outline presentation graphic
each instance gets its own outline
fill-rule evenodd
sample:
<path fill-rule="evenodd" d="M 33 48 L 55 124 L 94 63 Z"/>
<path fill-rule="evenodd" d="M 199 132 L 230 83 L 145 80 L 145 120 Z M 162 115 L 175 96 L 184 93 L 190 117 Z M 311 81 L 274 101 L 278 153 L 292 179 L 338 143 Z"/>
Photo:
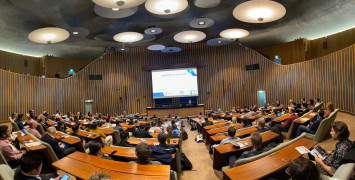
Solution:
<path fill-rule="evenodd" d="M 197 68 L 185 68 L 183 69 L 174 69 L 160 70 L 156 70 L 152 71 L 152 75 L 153 97 L 154 99 L 159 98 L 183 97 L 190 96 L 198 96 L 197 73 Z"/>

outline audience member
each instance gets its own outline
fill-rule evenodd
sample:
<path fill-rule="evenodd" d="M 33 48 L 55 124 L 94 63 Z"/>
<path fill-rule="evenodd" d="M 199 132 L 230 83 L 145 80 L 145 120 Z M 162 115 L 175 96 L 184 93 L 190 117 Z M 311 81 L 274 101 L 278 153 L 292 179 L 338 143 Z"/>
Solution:
<path fill-rule="evenodd" d="M 276 107 L 278 107 L 283 106 L 280 101 L 281 100 L 277 100 Z"/>
<path fill-rule="evenodd" d="M 202 123 L 202 128 L 206 126 L 213 125 L 213 122 L 211 121 L 209 121 L 208 117 L 205 117 L 205 122 Z"/>
<path fill-rule="evenodd" d="M 261 119 L 258 119 L 256 123 L 257 125 L 258 131 L 256 132 L 261 133 L 268 131 L 270 129 L 266 127 L 265 126 L 265 119 L 263 118 L 259 118 Z"/>
<path fill-rule="evenodd" d="M 131 147 L 135 147 L 127 142 L 129 138 L 129 132 L 125 131 L 121 131 L 120 133 L 120 137 L 121 141 L 120 142 L 115 144 L 115 146 Z"/>
<path fill-rule="evenodd" d="M 111 180 L 111 176 L 104 174 L 101 172 L 97 172 L 95 173 L 90 175 L 90 177 L 86 180 Z"/>
<path fill-rule="evenodd" d="M 334 106 L 332 102 L 328 102 L 326 106 L 326 111 L 323 117 L 326 118 L 335 110 Z"/>
<path fill-rule="evenodd" d="M 37 118 L 37 122 L 41 125 L 45 132 L 47 132 L 48 126 L 47 127 L 45 116 L 41 114 L 41 116 L 40 114 Z"/>
<path fill-rule="evenodd" d="M 167 135 L 164 133 L 160 133 L 159 135 L 158 133 L 158 137 L 159 145 L 157 146 L 164 148 L 164 149 L 168 149 L 175 148 L 175 146 L 171 144 L 166 144 L 167 140 Z"/>
<path fill-rule="evenodd" d="M 298 116 L 300 117 L 309 112 L 309 109 L 307 107 L 307 103 L 302 103 L 301 106 L 301 111 L 299 111 Z"/>
<path fill-rule="evenodd" d="M 149 127 L 142 123 L 140 125 L 139 131 L 138 131 L 135 133 L 135 137 L 140 138 L 151 138 L 153 137 L 149 134 L 148 129 Z"/>
<path fill-rule="evenodd" d="M 230 127 L 228 130 L 228 137 L 224 139 L 220 142 L 220 146 L 221 145 L 229 143 L 236 141 L 240 139 L 239 137 L 235 137 L 236 131 L 237 130 L 233 127 Z"/>
<path fill-rule="evenodd" d="M 20 130 L 24 129 L 23 123 L 25 119 L 25 116 L 22 114 L 18 114 L 18 118 L 14 121 L 17 125 Z"/>
<path fill-rule="evenodd" d="M 248 113 L 244 114 L 241 118 L 243 125 L 246 126 L 251 125 L 249 121 L 248 120 L 249 118 L 257 114 L 256 111 L 257 109 L 256 108 L 252 108 Z"/>
<path fill-rule="evenodd" d="M 119 121 L 117 119 L 115 122 L 116 126 L 112 129 L 119 131 L 119 132 L 123 131 L 123 127 L 121 126 Z"/>
<path fill-rule="evenodd" d="M 136 146 L 135 152 L 138 159 L 137 161 L 130 161 L 130 163 L 145 164 L 162 165 L 159 161 L 150 161 L 149 159 L 151 152 L 150 146 L 146 143 L 142 142 Z"/>
<path fill-rule="evenodd" d="M 154 132 L 158 130 L 161 130 L 161 128 L 156 126 L 158 125 L 154 122 L 152 122 L 152 126 L 149 131 L 154 131 Z"/>
<path fill-rule="evenodd" d="M 88 144 L 87 144 L 85 139 L 81 136 L 78 134 L 80 130 L 80 125 L 82 124 L 76 124 L 74 125 L 73 125 L 71 129 L 72 129 L 72 133 L 70 135 L 77 137 L 80 139 L 83 145 L 83 148 L 84 146 L 86 150 L 88 148 Z"/>
<path fill-rule="evenodd" d="M 314 164 L 309 160 L 303 157 L 300 157 L 293 161 L 292 161 L 286 170 L 286 171 L 290 176 L 292 180 L 320 180 L 322 179 L 318 170 Z"/>
<path fill-rule="evenodd" d="M 99 124 L 98 122 L 94 122 L 91 127 L 93 128 L 88 132 L 96 133 L 100 135 L 104 140 L 104 141 L 108 146 L 112 145 L 112 136 L 106 136 L 103 132 L 98 129 L 98 124 Z"/>
<path fill-rule="evenodd" d="M 29 112 L 28 116 L 29 114 L 29 118 L 34 119 L 35 119 L 34 110 L 31 109 L 27 112 Z"/>
<path fill-rule="evenodd" d="M 297 133 L 297 137 L 301 135 L 303 132 L 312 133 L 310 134 L 315 134 L 321 122 L 324 118 L 323 115 L 324 117 L 324 111 L 322 110 L 318 110 L 316 118 L 316 120 L 309 122 L 311 123 L 306 126 L 302 125 L 301 124 L 298 128 Z"/>
<path fill-rule="evenodd" d="M 309 110 L 313 110 L 314 106 L 314 101 L 315 100 L 311 99 L 309 101 Z"/>
<path fill-rule="evenodd" d="M 316 98 L 316 99 L 315 103 L 316 102 L 315 106 L 318 106 L 320 103 L 320 98 Z"/>
<path fill-rule="evenodd" d="M 37 128 L 38 125 L 36 121 L 32 120 L 30 120 L 28 124 L 29 124 L 30 129 L 27 131 L 32 134 L 37 138 L 40 139 L 42 138 L 42 135 L 38 132 L 36 128 Z"/>
<path fill-rule="evenodd" d="M 298 115 L 294 113 L 296 112 L 294 108 L 290 108 L 289 111 L 290 116 L 291 117 L 287 118 L 286 122 L 283 122 L 280 124 L 275 125 L 275 127 L 279 128 L 282 131 L 287 132 L 291 125 L 294 120 L 298 118 Z"/>
<path fill-rule="evenodd" d="M 92 141 L 89 146 L 89 155 L 97 156 L 101 158 L 106 159 L 112 160 L 112 158 L 111 157 L 107 155 L 103 155 L 102 152 L 102 145 L 99 143 L 95 141 Z"/>
<path fill-rule="evenodd" d="M 320 169 L 323 174 L 328 175 L 333 175 L 339 167 L 341 165 L 341 161 L 345 155 L 350 149 L 352 145 L 353 142 L 348 139 L 350 134 L 348 127 L 344 122 L 340 121 L 335 121 L 332 125 L 331 131 L 330 133 L 332 137 L 333 140 L 337 140 L 337 142 L 335 148 L 332 152 L 328 151 L 328 156 L 323 160 L 322 161 L 322 157 L 316 157 L 315 159 L 317 163 L 317 167 Z"/>
<path fill-rule="evenodd" d="M 170 126 L 169 125 L 166 129 L 167 133 L 166 131 L 167 135 L 167 137 L 170 138 L 174 138 L 174 135 L 172 131 L 173 131 L 172 127 Z"/>
<path fill-rule="evenodd" d="M 42 136 L 41 140 L 49 144 L 52 148 L 58 158 L 60 159 L 74 152 L 76 148 L 72 147 L 65 148 L 63 147 L 64 146 L 60 147 L 58 141 L 53 137 L 56 135 L 56 131 L 55 127 L 49 127 L 48 129 L 48 133 Z"/>
<path fill-rule="evenodd" d="M 12 113 L 11 117 L 12 121 L 14 121 L 18 118 L 18 114 L 15 112 L 13 113 Z"/>
<path fill-rule="evenodd" d="M 0 127 L 0 150 L 5 159 L 8 163 L 11 168 L 15 168 L 19 165 L 20 161 L 20 159 L 25 153 L 26 155 L 26 150 L 23 150 L 19 151 L 15 149 L 12 148 L 9 143 L 8 139 L 10 136 L 10 132 L 7 125 L 3 125 L 1 126 Z"/>

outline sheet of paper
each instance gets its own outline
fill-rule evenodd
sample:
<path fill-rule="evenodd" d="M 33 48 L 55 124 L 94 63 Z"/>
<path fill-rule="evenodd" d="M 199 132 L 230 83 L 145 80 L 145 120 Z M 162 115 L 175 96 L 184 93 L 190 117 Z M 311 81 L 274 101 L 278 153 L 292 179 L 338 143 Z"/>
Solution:
<path fill-rule="evenodd" d="M 301 154 L 305 154 L 310 152 L 309 149 L 305 148 L 307 147 L 302 146 L 294 148 Z"/>

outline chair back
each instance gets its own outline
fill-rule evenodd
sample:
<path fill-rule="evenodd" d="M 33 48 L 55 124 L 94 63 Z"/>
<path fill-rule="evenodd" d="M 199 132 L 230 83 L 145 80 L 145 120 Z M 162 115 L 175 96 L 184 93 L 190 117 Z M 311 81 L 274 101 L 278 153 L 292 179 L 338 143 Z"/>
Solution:
<path fill-rule="evenodd" d="M 317 142 L 322 142 L 324 140 L 329 138 L 330 137 L 330 133 L 332 123 L 334 122 L 338 111 L 338 109 L 335 109 L 328 117 L 321 121 L 321 122 L 314 136 L 313 140 Z"/>
<path fill-rule="evenodd" d="M 6 164 L 0 164 L 0 179 L 5 180 L 13 180 L 14 178 L 14 174 L 15 174 L 14 170 L 12 170 L 10 166 Z"/>
<path fill-rule="evenodd" d="M 324 103 L 322 102 L 320 103 L 316 106 L 314 107 L 312 111 L 315 112 L 316 112 L 320 109 L 321 109 Z"/>
<path fill-rule="evenodd" d="M 332 177 L 332 178 L 341 179 L 343 180 L 350 179 L 355 167 L 355 163 L 345 163 L 347 164 L 342 164 L 336 171 Z"/>
<path fill-rule="evenodd" d="M 13 132 L 17 131 L 21 131 L 20 130 L 18 126 L 13 120 L 10 120 L 12 126 L 12 130 Z"/>
<path fill-rule="evenodd" d="M 120 132 L 118 130 L 112 129 L 98 128 L 101 129 L 108 131 L 113 131 L 114 133 L 112 135 L 113 140 L 113 144 L 119 143 L 121 141 L 120 136 Z"/>
<path fill-rule="evenodd" d="M 1 152 L 0 150 L 0 164 L 4 164 L 8 165 L 8 164 L 5 158 Z"/>
<path fill-rule="evenodd" d="M 46 134 L 45 133 L 45 131 L 43 127 L 40 123 L 37 122 L 37 128 L 36 128 L 38 132 L 42 135 Z"/>

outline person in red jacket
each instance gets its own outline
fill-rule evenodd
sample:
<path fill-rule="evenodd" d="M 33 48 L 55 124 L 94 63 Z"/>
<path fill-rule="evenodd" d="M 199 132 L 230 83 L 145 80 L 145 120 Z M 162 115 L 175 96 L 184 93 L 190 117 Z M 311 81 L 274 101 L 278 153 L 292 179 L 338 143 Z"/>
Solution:
<path fill-rule="evenodd" d="M 287 119 L 285 122 L 283 122 L 280 124 L 275 125 L 275 127 L 276 127 L 281 131 L 287 132 L 289 129 L 293 121 L 299 117 L 296 113 L 295 109 L 294 108 L 290 108 L 289 111 L 290 117 L 288 118 Z"/>

